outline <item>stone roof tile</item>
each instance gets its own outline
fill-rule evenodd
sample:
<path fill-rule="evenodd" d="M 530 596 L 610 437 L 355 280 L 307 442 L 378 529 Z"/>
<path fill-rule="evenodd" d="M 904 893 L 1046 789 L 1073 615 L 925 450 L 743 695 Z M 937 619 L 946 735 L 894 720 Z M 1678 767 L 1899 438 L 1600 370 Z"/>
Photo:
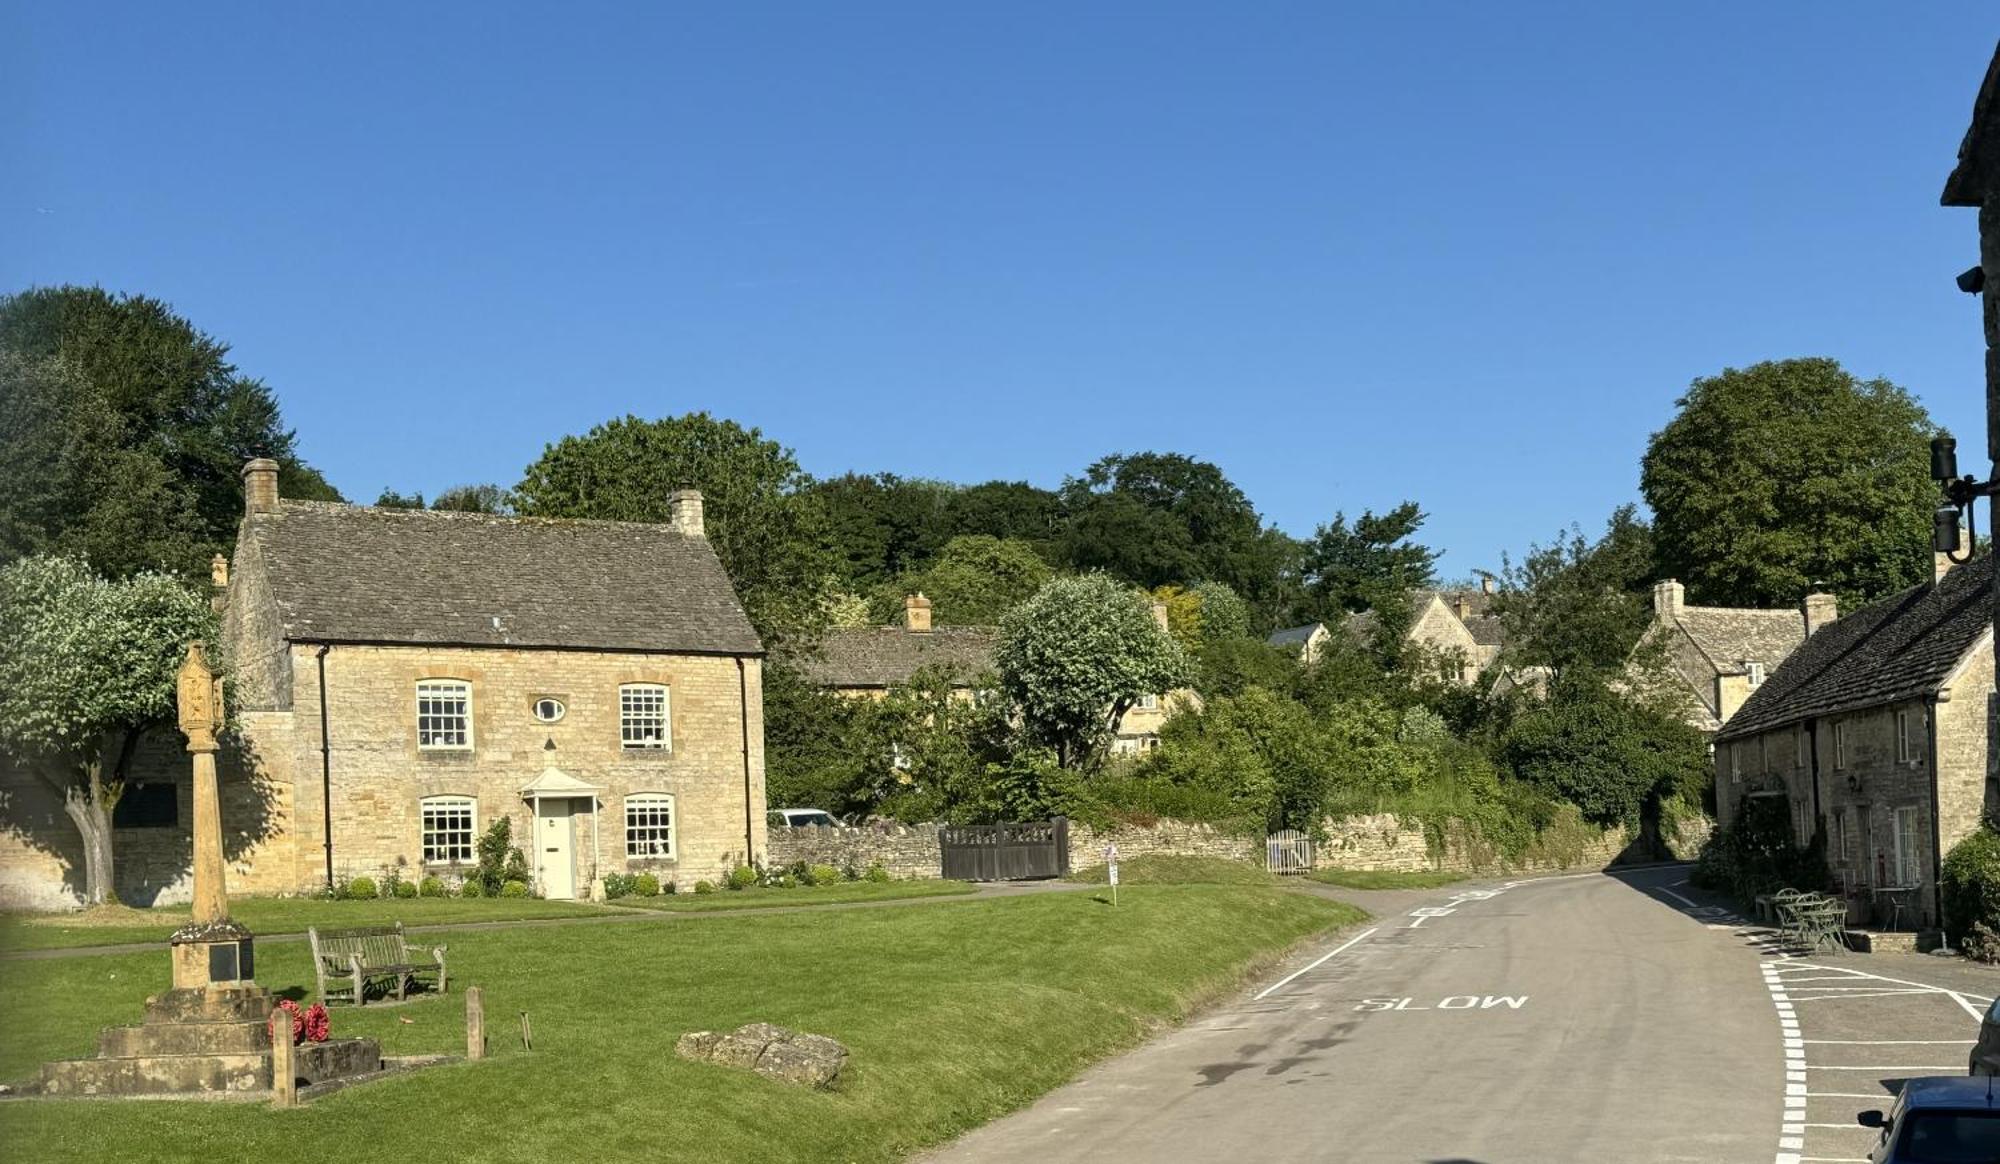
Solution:
<path fill-rule="evenodd" d="M 939 626 L 928 632 L 913 632 L 899 626 L 836 629 L 828 633 L 815 654 L 800 655 L 796 662 L 809 680 L 823 686 L 845 688 L 884 688 L 909 681 L 919 669 L 929 666 L 944 666 L 956 672 L 961 685 L 993 667 L 993 656 L 999 637 L 996 627 Z"/>

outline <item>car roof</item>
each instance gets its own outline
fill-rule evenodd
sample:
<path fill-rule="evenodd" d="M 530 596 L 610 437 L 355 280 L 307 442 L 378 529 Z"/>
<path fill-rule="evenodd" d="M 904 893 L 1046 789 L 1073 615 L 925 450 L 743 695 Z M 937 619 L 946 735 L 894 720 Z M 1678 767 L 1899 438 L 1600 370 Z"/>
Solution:
<path fill-rule="evenodd" d="M 2000 1111 L 2000 1089 L 1995 1089 L 1995 1077 L 1953 1076 L 1911 1078 L 1904 1083 L 1901 1093 L 1901 1101 L 1906 1110 L 1943 1108 Z"/>

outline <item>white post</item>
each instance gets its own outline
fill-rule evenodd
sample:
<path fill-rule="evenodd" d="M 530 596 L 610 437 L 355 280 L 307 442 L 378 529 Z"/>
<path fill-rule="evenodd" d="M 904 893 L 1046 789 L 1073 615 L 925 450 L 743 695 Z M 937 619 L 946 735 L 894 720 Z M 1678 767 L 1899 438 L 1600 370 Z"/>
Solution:
<path fill-rule="evenodd" d="M 593 882 L 585 894 L 588 899 L 595 900 L 597 885 L 601 877 L 601 834 L 600 825 L 602 801 L 594 792 L 591 797 L 593 808 L 592 818 L 593 824 L 593 859 L 591 867 Z"/>

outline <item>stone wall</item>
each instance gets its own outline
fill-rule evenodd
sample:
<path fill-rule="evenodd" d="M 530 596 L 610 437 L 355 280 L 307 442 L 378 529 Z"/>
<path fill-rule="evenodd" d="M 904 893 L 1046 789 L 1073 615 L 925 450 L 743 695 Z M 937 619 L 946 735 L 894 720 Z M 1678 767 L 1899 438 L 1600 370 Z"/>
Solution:
<path fill-rule="evenodd" d="M 769 849 L 771 865 L 784 866 L 800 862 L 863 870 L 880 863 L 895 878 L 938 878 L 942 870 L 938 825 L 871 825 L 858 828 L 811 827 L 773 828 L 770 833 Z"/>
<path fill-rule="evenodd" d="M 1116 844 L 1121 862 L 1151 855 L 1211 857 L 1262 862 L 1263 847 L 1260 839 L 1222 832 L 1207 824 L 1162 820 L 1151 826 L 1122 825 L 1098 831 L 1085 824 L 1072 822 L 1069 835 L 1071 868 L 1079 870 L 1104 863 L 1106 845 Z"/>
<path fill-rule="evenodd" d="M 1422 827 L 1387 813 L 1326 821 L 1328 840 L 1316 852 L 1316 867 L 1360 871 L 1444 871 L 1468 874 L 1608 868 L 1631 844 L 1624 828 L 1601 830 L 1578 825 L 1544 837 L 1520 859 L 1509 860 L 1461 827 L 1444 829 L 1443 844 L 1434 852 Z"/>

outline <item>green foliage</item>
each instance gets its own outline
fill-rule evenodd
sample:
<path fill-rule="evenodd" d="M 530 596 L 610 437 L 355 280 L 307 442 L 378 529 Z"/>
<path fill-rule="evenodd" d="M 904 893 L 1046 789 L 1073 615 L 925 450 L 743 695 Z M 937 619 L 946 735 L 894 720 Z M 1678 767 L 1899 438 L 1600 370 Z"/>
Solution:
<path fill-rule="evenodd" d="M 1493 608 L 1506 631 L 1510 666 L 1546 666 L 1559 673 L 1581 667 L 1607 673 L 1621 669 L 1649 623 L 1648 587 L 1654 576 L 1652 531 L 1630 504 L 1614 511 L 1601 538 L 1591 541 L 1577 528 L 1546 546 L 1535 545 L 1518 566 L 1508 563 Z"/>
<path fill-rule="evenodd" d="M 348 880 L 342 892 L 344 897 L 349 900 L 372 900 L 381 896 L 377 884 L 372 878 L 362 876 Z"/>
<path fill-rule="evenodd" d="M 376 508 L 404 510 L 422 510 L 427 508 L 425 500 L 421 493 L 404 494 L 393 489 L 385 488 L 373 503 Z"/>
<path fill-rule="evenodd" d="M 1343 512 L 1319 527 L 1304 545 L 1300 568 L 1302 593 L 1294 608 L 1294 619 L 1300 623 L 1319 621 L 1336 628 L 1345 613 L 1376 610 L 1385 643 L 1397 642 L 1410 621 L 1409 592 L 1434 584 L 1437 552 L 1412 540 L 1427 516 L 1414 501 L 1403 503 L 1381 515 L 1366 510 L 1350 525 Z"/>
<path fill-rule="evenodd" d="M 1252 632 L 1252 614 L 1248 603 L 1231 587 L 1225 583 L 1211 580 L 1196 583 L 1188 592 L 1195 601 L 1195 636 L 1200 645 L 1250 636 Z"/>
<path fill-rule="evenodd" d="M 241 466 L 254 456 L 278 460 L 287 497 L 339 499 L 322 477 L 299 460 L 270 388 L 228 362 L 228 346 L 201 332 L 157 299 L 111 294 L 93 286 L 36 288 L 0 299 L 0 468 L 0 560 L 36 554 L 84 554 L 114 578 L 151 568 L 189 574 L 204 570 L 211 555 L 229 550 L 242 512 Z"/>
<path fill-rule="evenodd" d="M 1741 799 L 1730 825 L 1713 831 L 1698 857 L 1689 880 L 1699 887 L 1731 894 L 1744 901 L 1784 888 L 1819 891 L 1828 888 L 1829 877 L 1824 857 L 1824 833 L 1816 834 L 1808 845 L 1801 847 L 1793 843 L 1790 801 L 1781 797 L 1745 797 Z"/>
<path fill-rule="evenodd" d="M 510 879 L 503 882 L 498 897 L 512 899 L 526 898 L 530 896 L 529 884 L 521 880 Z"/>
<path fill-rule="evenodd" d="M 507 881 L 525 882 L 529 880 L 525 858 L 520 849 L 511 842 L 511 817 L 502 815 L 491 824 L 476 844 L 477 865 L 467 883 L 476 880 L 488 896 L 499 895 Z"/>
<path fill-rule="evenodd" d="M 1104 575 L 1054 579 L 1006 617 L 995 656 L 1003 690 L 1017 711 L 1024 738 L 1053 752 L 1060 766 L 1077 771 L 1096 767 L 1115 724 L 1141 695 L 1167 692 L 1186 683 L 1191 670 L 1184 652 L 1155 624 L 1142 597 Z"/>
<path fill-rule="evenodd" d="M 695 894 L 702 895 L 713 894 L 716 890 L 715 885 L 707 880 L 698 880 L 694 885 L 693 890 Z"/>
<path fill-rule="evenodd" d="M 825 546 L 824 517 L 817 498 L 805 491 L 807 479 L 791 450 L 764 438 L 760 432 L 699 412 L 650 422 L 629 416 L 600 425 L 583 436 L 566 437 L 546 449 L 514 491 L 519 511 L 527 515 L 657 522 L 667 521 L 670 494 L 690 486 L 703 492 L 705 532 L 767 646 L 789 639 L 810 639 L 825 622 L 824 600 L 837 565 Z"/>
<path fill-rule="evenodd" d="M 737 867 L 728 874 L 725 884 L 728 889 L 738 891 L 748 889 L 758 885 L 760 878 L 760 871 L 753 867 L 747 865 Z"/>
<path fill-rule="evenodd" d="M 1983 941 L 1970 944 L 1965 941 L 1978 926 L 1991 933 L 2000 931 L 2000 833 L 1989 826 L 1982 826 L 1952 847 L 1941 867 L 1939 889 L 1945 928 L 1951 945 L 1967 948 L 1976 943 L 1984 953 L 1990 943 Z"/>
<path fill-rule="evenodd" d="M 1607 826 L 1621 823 L 1636 829 L 1647 801 L 1696 794 L 1707 778 L 1709 765 L 1704 738 L 1684 722 L 1614 693 L 1595 677 L 1576 674 L 1553 684 L 1548 701 L 1517 716 L 1501 744 L 1501 757 L 1518 778 L 1578 807 L 1588 821 Z"/>
<path fill-rule="evenodd" d="M 461 884 L 458 895 L 463 898 L 481 898 L 489 896 L 481 881 L 475 878 L 468 878 Z"/>
<path fill-rule="evenodd" d="M 1270 645 L 1264 639 L 1245 635 L 1208 640 L 1200 645 L 1196 660 L 1196 686 L 1206 697 L 1239 695 L 1254 687 L 1276 690 L 1288 690 L 1300 671 L 1299 660 L 1294 653 Z M 1371 668 L 1379 681 L 1379 669 Z"/>
<path fill-rule="evenodd" d="M 823 512 L 829 541 L 844 560 L 844 573 L 851 584 L 866 589 L 890 583 L 925 566 L 950 534 L 944 532 L 946 515 L 955 487 L 941 482 L 901 478 L 893 474 L 850 474 L 810 484 L 809 491 Z"/>
<path fill-rule="evenodd" d="M 935 625 L 993 625 L 1009 610 L 1035 593 L 1053 575 L 1051 570 L 1026 541 L 998 539 L 987 535 L 964 535 L 950 539 L 924 569 L 910 572 L 877 589 L 870 612 L 877 623 L 890 623 L 902 618 L 905 596 L 920 592 L 932 600 Z"/>
<path fill-rule="evenodd" d="M 891 882 L 892 878 L 885 866 L 879 863 L 872 863 L 861 878 L 869 883 L 879 884 Z"/>
<path fill-rule="evenodd" d="M 448 896 L 447 887 L 442 879 L 434 875 L 427 875 L 417 883 L 418 895 L 427 898 L 440 898 Z"/>
<path fill-rule="evenodd" d="M 635 891 L 634 879 L 632 875 L 623 873 L 610 873 L 601 877 L 606 900 L 615 900 L 632 895 Z"/>
<path fill-rule="evenodd" d="M 1884 379 L 1859 381 L 1831 359 L 1813 358 L 1761 363 L 1693 382 L 1673 420 L 1652 438 L 1644 458 L 1641 489 L 1654 516 L 1654 534 L 1661 573 L 1683 580 L 1694 603 L 1786 608 L 1815 586 L 1831 589 L 1846 603 L 1880 597 L 1927 579 L 1929 529 L 1938 494 L 1928 475 L 1927 440 L 1939 430 L 1910 393 Z"/>
<path fill-rule="evenodd" d="M 811 866 L 806 872 L 804 883 L 809 885 L 822 887 L 837 884 L 844 880 L 841 870 L 834 866 L 821 864 Z"/>
<path fill-rule="evenodd" d="M 511 492 L 493 483 L 482 483 L 453 486 L 440 492 L 429 507 L 436 511 L 450 511 L 500 515 L 511 514 L 515 508 Z"/>
<path fill-rule="evenodd" d="M 658 876 L 650 872 L 643 872 L 633 876 L 631 882 L 631 891 L 635 896 L 650 897 L 659 896 L 662 891 L 662 886 Z"/>
<path fill-rule="evenodd" d="M 419 896 L 419 887 L 417 883 L 406 880 L 399 880 L 394 885 L 393 896 L 398 899 L 413 899 Z"/>

